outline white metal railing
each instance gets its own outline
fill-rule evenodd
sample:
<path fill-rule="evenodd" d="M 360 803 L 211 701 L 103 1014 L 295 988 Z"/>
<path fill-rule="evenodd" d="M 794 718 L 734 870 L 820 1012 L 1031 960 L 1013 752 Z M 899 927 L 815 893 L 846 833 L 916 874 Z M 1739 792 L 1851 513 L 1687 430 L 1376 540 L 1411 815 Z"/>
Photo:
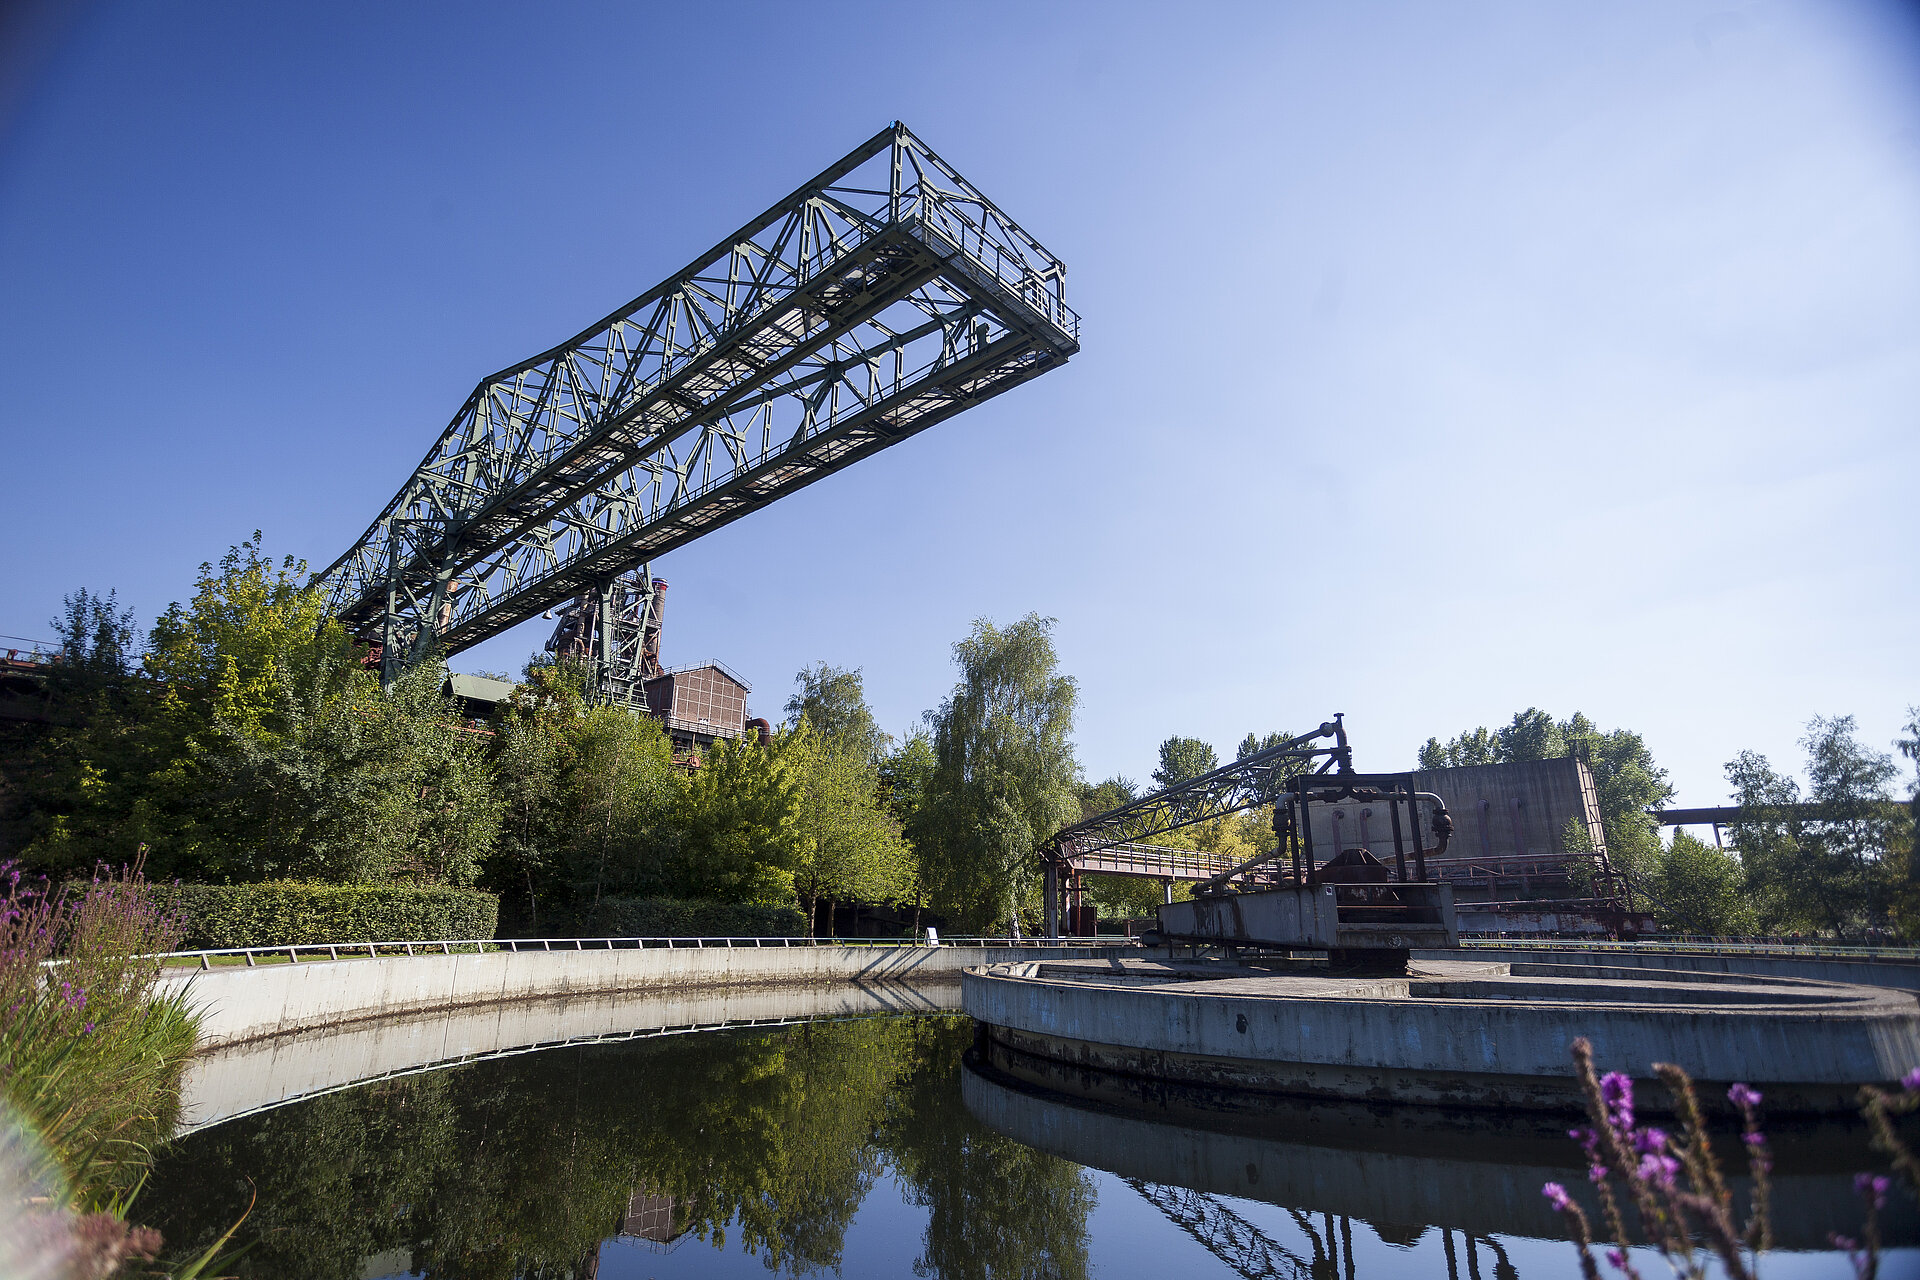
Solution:
<path fill-rule="evenodd" d="M 192 950 L 162 953 L 163 961 L 198 960 L 200 969 L 211 969 L 215 957 L 242 957 L 249 968 L 264 960 L 293 963 L 399 955 L 433 955 L 634 949 L 888 948 L 975 947 L 1041 949 L 1136 946 L 1135 942 L 1121 935 L 1102 937 L 1060 938 L 941 938 L 934 944 L 918 938 L 809 938 L 787 937 L 641 937 L 429 940 L 329 943 Z"/>

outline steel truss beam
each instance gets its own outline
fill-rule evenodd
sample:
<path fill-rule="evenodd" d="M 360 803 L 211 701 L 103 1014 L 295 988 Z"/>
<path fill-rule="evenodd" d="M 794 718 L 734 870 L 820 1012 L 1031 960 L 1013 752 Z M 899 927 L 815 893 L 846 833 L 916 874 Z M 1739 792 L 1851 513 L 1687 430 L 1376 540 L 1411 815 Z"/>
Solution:
<path fill-rule="evenodd" d="M 1078 317 L 1064 304 L 1064 265 L 898 122 L 863 144 L 680 272 L 568 342 L 482 381 L 416 471 L 354 547 L 321 574 L 333 615 L 354 634 L 382 644 L 387 675 L 433 650 L 456 653 L 568 599 L 601 590 L 622 572 L 1063 363 L 1078 350 Z"/>
<path fill-rule="evenodd" d="M 1149 840 L 1152 836 L 1228 814 L 1273 803 L 1291 777 L 1306 773 L 1351 772 L 1351 752 L 1340 715 L 1310 733 L 1282 742 L 1189 781 L 1152 794 L 1058 832 L 1050 854 L 1054 862 L 1066 862 L 1113 847 Z"/>

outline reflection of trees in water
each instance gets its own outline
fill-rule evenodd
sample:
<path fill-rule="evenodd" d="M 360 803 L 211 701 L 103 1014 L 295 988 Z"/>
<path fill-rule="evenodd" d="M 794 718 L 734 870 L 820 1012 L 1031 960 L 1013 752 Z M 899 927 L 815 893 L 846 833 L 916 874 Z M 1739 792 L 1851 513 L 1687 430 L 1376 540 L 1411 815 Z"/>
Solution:
<path fill-rule="evenodd" d="M 812 1023 L 773 1033 L 731 1033 L 577 1048 L 391 1081 L 234 1121 L 194 1135 L 163 1154 L 135 1215 L 163 1230 L 172 1249 L 202 1248 L 241 1215 L 255 1186 L 259 1200 L 244 1230 L 258 1238 L 237 1268 L 248 1279 L 323 1280 L 359 1276 L 363 1258 L 401 1249 L 431 1278 L 591 1275 L 601 1242 L 619 1227 L 635 1190 L 673 1200 L 673 1228 L 722 1246 L 729 1230 L 771 1269 L 799 1275 L 839 1267 L 848 1225 L 886 1164 L 929 1215 L 919 1274 L 949 1280 L 1085 1277 L 1091 1182 L 1076 1166 L 991 1134 L 960 1103 L 956 1074 L 969 1027 L 956 1020 L 870 1019 Z"/>
<path fill-rule="evenodd" d="M 996 1134 L 974 1119 L 961 1102 L 957 1076 L 966 1034 L 922 1023 L 928 1033 L 917 1037 L 910 1065 L 890 1099 L 880 1139 L 912 1201 L 930 1212 L 915 1275 L 950 1280 L 1085 1280 L 1088 1274 L 1088 1216 L 1096 1201 L 1092 1179 L 1081 1167 Z"/>

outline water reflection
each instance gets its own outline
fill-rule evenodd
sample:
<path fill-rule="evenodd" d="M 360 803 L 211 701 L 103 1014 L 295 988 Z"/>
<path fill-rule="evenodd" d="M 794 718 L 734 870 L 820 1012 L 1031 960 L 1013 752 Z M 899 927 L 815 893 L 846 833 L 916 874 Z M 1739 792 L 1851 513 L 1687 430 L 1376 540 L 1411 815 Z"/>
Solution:
<path fill-rule="evenodd" d="M 958 1104 L 956 1063 L 971 1034 L 965 1019 L 877 1017 L 743 1032 L 584 1046 L 393 1079 L 246 1117 L 180 1139 L 162 1155 L 135 1214 L 163 1230 L 172 1249 L 202 1247 L 245 1211 L 253 1188 L 259 1196 L 246 1230 L 257 1242 L 236 1268 L 243 1277 L 327 1280 L 383 1273 L 368 1262 L 437 1277 L 588 1276 L 599 1274 L 603 1241 L 623 1233 L 661 1244 L 684 1239 L 751 1254 L 769 1270 L 800 1274 L 841 1268 L 851 1221 L 884 1169 L 925 1219 L 916 1271 L 944 1278 L 1087 1275 L 1086 1217 L 1092 1186 L 1077 1167 L 986 1131 Z"/>
<path fill-rule="evenodd" d="M 953 1280 L 1083 1280 L 1206 1274 L 1332 1280 L 1409 1276 L 1499 1280 L 1567 1275 L 1573 1257 L 1552 1219 L 1538 1212 L 1538 1182 L 1556 1174 L 1565 1140 L 1481 1133 L 1466 1151 L 1464 1132 L 1411 1130 L 1390 1114 L 1337 1117 L 1314 1110 L 1265 1120 L 1180 1113 L 1163 1097 L 1160 1112 L 1063 1098 L 1007 1076 L 962 1069 L 974 1030 L 964 1017 L 881 1016 L 584 1045 L 396 1077 L 231 1120 L 183 1137 L 163 1153 L 136 1212 L 181 1251 L 205 1247 L 259 1195 L 244 1234 L 255 1242 L 236 1268 L 247 1280 L 350 1280 L 406 1274 L 465 1280 L 839 1274 Z M 1810 1259 L 1815 1271 L 1774 1268 L 1769 1277 L 1848 1274 L 1845 1260 L 1829 1253 Z M 1821 1181 L 1846 1188 L 1844 1171 L 1805 1183 L 1817 1206 Z"/>

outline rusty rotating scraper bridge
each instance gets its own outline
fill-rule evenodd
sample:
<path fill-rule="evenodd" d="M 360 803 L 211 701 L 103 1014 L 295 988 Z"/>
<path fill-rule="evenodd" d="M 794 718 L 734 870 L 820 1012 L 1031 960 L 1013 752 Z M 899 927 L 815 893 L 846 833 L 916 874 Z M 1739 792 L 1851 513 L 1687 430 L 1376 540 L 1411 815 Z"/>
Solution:
<path fill-rule="evenodd" d="M 1078 316 L 1064 303 L 1064 265 L 899 122 L 880 132 L 670 278 L 565 343 L 481 381 L 402 489 L 346 553 L 320 574 L 332 616 L 378 653 L 384 682 L 433 654 L 453 655 L 557 606 L 571 609 L 602 700 L 637 706 L 648 622 L 657 610 L 648 561 L 1063 363 L 1078 350 Z"/>

